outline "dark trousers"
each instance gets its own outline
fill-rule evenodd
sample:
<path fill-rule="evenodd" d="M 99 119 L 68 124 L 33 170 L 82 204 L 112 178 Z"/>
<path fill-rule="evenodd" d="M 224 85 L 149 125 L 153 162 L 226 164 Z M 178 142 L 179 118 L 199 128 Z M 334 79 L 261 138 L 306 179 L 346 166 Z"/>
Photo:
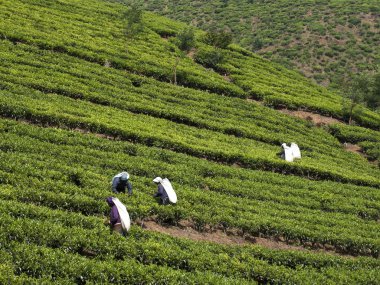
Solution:
<path fill-rule="evenodd" d="M 160 204 L 162 205 L 166 205 L 170 203 L 169 198 L 167 197 L 163 197 L 165 198 L 160 198 Z"/>

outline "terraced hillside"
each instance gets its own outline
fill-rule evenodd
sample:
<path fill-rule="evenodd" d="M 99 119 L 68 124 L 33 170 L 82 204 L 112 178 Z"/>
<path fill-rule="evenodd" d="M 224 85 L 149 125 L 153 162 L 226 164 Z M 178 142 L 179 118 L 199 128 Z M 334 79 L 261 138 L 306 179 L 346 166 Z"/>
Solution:
<path fill-rule="evenodd" d="M 257 52 L 267 58 L 292 67 L 301 71 L 305 75 L 324 85 L 337 84 L 349 71 L 363 73 L 375 71 L 379 63 L 380 47 L 380 6 L 377 0 L 342 1 L 310 0 L 291 1 L 287 0 L 273 1 L 239 1 L 235 0 L 217 1 L 190 1 L 186 0 L 172 1 L 151 0 L 144 1 L 146 9 L 207 30 L 216 29 L 227 30 L 231 32 L 236 42 L 250 50 Z"/>
<path fill-rule="evenodd" d="M 143 284 L 179 284 L 332 283 L 376 284 L 379 280 L 380 226 L 380 169 L 360 155 L 345 151 L 340 141 L 352 137 L 343 131 L 344 125 L 329 129 L 319 128 L 306 121 L 283 114 L 266 106 L 304 108 L 342 118 L 337 95 L 315 85 L 298 75 L 234 45 L 222 51 L 226 60 L 214 70 L 206 68 L 182 53 L 170 39 L 183 29 L 184 25 L 152 14 L 144 13 L 144 30 L 132 39 L 125 36 L 127 6 L 98 0 L 62 0 L 58 1 L 4 0 L 0 2 L 0 135 L 0 283 L 23 284 L 27 283 L 90 284 L 94 283 Z M 117 195 L 126 204 L 134 224 L 127 238 L 110 234 L 104 223 L 109 210 L 104 198 L 111 195 L 109 183 L 112 176 L 122 170 L 128 170 L 135 190 L 133 196 Z M 185 231 L 187 226 L 205 235 L 215 232 L 246 238 L 245 245 L 229 245 L 178 238 L 144 229 L 141 225 L 147 221 Z M 178 205 L 160 206 L 152 196 L 155 190 L 151 180 L 157 175 L 171 179 L 179 197 Z M 367 111 L 355 119 L 364 126 L 371 126 L 373 130 L 361 128 L 362 132 L 369 133 L 362 141 L 378 142 L 380 120 L 375 113 Z M 278 157 L 279 144 L 295 140 L 302 148 L 303 159 L 292 163 L 286 163 Z M 281 250 L 255 245 L 258 238 L 282 244 Z M 173 84 L 173 63 L 177 61 L 177 85 Z M 211 47 L 199 42 L 196 49 L 208 51 Z"/>

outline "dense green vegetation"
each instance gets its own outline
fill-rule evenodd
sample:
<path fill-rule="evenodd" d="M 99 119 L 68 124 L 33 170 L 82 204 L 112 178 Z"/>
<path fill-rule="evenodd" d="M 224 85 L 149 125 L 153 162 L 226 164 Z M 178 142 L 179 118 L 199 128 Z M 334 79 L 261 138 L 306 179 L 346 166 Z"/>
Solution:
<path fill-rule="evenodd" d="M 375 284 L 379 281 L 380 227 L 380 170 L 359 155 L 344 151 L 340 141 L 346 134 L 342 125 L 327 130 L 316 127 L 305 121 L 284 115 L 266 106 L 310 109 L 337 117 L 342 117 L 338 96 L 310 82 L 297 73 L 287 70 L 235 45 L 223 48 L 211 41 L 205 45 L 203 32 L 194 30 L 196 48 L 206 54 L 215 52 L 222 57 L 211 69 L 203 67 L 198 56 L 186 56 L 178 42 L 188 29 L 185 25 L 148 13 L 129 21 L 128 6 L 101 0 L 62 1 L 2 0 L 0 12 L 0 185 L 0 283 L 112 284 L 253 284 L 257 283 L 296 284 Z M 303 251 L 275 250 L 253 245 L 235 246 L 185 240 L 143 230 L 134 221 L 152 219 L 164 225 L 178 225 L 183 219 L 199 231 L 223 230 L 245 236 L 264 237 L 304 247 Z M 126 238 L 111 234 L 104 222 L 109 210 L 104 198 L 111 195 L 109 181 L 121 169 L 130 172 L 134 190 L 133 196 L 118 195 L 128 208 L 133 223 L 131 232 Z M 180 200 L 176 206 L 161 207 L 152 196 L 155 190 L 152 180 L 157 175 L 170 178 Z M 297 141 L 302 150 L 302 160 L 287 164 L 277 156 L 281 142 Z M 380 120 L 375 113 L 366 110 L 354 119 L 377 130 Z M 360 142 L 376 143 L 380 141 L 377 131 L 358 127 L 363 137 Z M 306 247 L 336 251 L 336 255 L 307 251 Z M 253 98 L 263 99 L 265 105 L 258 104 Z M 345 257 L 337 254 L 349 254 L 357 257 Z M 132 25 L 134 33 L 127 33 Z"/>
<path fill-rule="evenodd" d="M 62 72 L 46 72 L 33 66 L 44 58 L 33 54 L 24 54 L 22 60 L 29 63 L 14 64 L 20 59 L 14 56 L 8 62 L 7 55 L 3 55 L 5 68 L 1 74 L 2 82 L 0 111 L 2 115 L 31 120 L 40 123 L 77 127 L 92 131 L 121 137 L 133 141 L 170 149 L 226 163 L 239 163 L 245 167 L 272 170 L 278 172 L 286 172 L 302 175 L 306 174 L 318 179 L 329 178 L 334 180 L 351 181 L 358 184 L 379 185 L 378 170 L 372 168 L 362 159 L 345 152 L 335 140 L 326 132 L 318 130 L 310 131 L 307 124 L 285 116 L 279 117 L 276 112 L 256 105 L 250 105 L 238 99 L 231 99 L 231 108 L 221 96 L 204 94 L 195 91 L 193 96 L 189 89 L 175 88 L 167 84 L 158 85 L 153 82 L 151 86 L 147 80 L 139 87 L 134 87 L 132 81 L 125 81 L 125 75 L 97 66 L 89 71 L 94 79 L 95 73 L 99 73 L 103 81 L 109 78 L 112 85 L 120 75 L 121 86 L 130 85 L 119 89 L 102 82 L 82 79 L 83 83 L 69 73 L 60 57 L 51 53 L 45 53 L 45 59 L 40 65 L 50 61 L 59 66 Z M 290 165 L 280 160 L 276 155 L 280 143 L 292 139 L 303 143 L 305 149 L 303 161 Z M 164 95 L 168 86 L 172 89 L 171 93 L 176 89 L 186 93 L 187 99 L 200 100 L 196 104 L 183 100 L 174 101 Z M 293 124 L 286 135 L 278 134 L 278 128 L 286 129 L 289 124 Z M 313 145 L 310 141 L 311 136 L 320 141 L 325 141 L 325 145 Z M 135 90 L 139 93 L 150 94 L 145 100 L 141 97 L 136 101 Z M 14 47 L 9 42 L 4 45 L 16 52 L 22 52 L 22 48 Z M 237 127 L 233 122 L 245 115 L 247 119 Z M 166 130 L 174 128 L 180 135 L 168 135 Z M 135 127 L 132 129 L 124 129 L 118 122 Z M 185 109 L 194 104 L 195 106 L 192 114 Z M 164 107 L 158 113 L 156 101 Z M 92 66 L 79 61 L 79 67 Z M 134 80 L 140 81 L 145 80 L 134 75 Z M 166 119 L 159 118 L 164 111 Z M 267 119 L 273 117 L 270 127 Z M 213 100 L 214 107 L 210 111 L 210 104 Z M 147 105 L 151 105 L 153 110 L 149 111 Z M 188 118 L 181 116 L 186 111 Z M 221 114 L 225 114 L 223 119 L 218 118 Z M 72 64 L 69 71 L 74 72 Z M 229 116 L 231 124 L 227 126 Z M 357 169 L 363 172 L 357 175 Z M 129 95 L 124 95 L 129 88 Z"/>
<path fill-rule="evenodd" d="M 144 2 L 145 8 L 177 20 L 208 30 L 229 30 L 237 43 L 270 59 L 295 68 L 302 71 L 306 76 L 313 78 L 319 83 L 328 84 L 332 82 L 334 87 L 340 87 L 341 79 L 351 71 L 357 73 L 374 71 L 379 63 L 380 49 L 380 39 L 379 4 L 377 0 L 344 1 L 308 0 L 291 1 L 287 0 L 273 1 L 239 1 L 235 0 L 219 1 L 188 1 L 184 0 L 174 1 L 150 0 Z M 128 3 L 132 1 L 123 0 Z"/>
<path fill-rule="evenodd" d="M 125 31 L 127 24 L 125 18 L 126 6 L 104 3 L 102 9 L 107 12 L 101 13 L 90 7 L 84 10 L 77 3 L 73 6 L 77 8 L 74 16 L 64 3 L 54 3 L 43 1 L 38 1 L 38 5 L 32 5 L 30 1 L 3 1 L 3 8 L 0 12 L 3 19 L 0 25 L 0 36 L 15 43 L 24 43 L 36 45 L 41 49 L 53 50 L 57 52 L 64 53 L 103 65 L 118 69 L 153 77 L 161 81 L 173 82 L 174 74 L 173 70 L 179 57 L 180 59 L 176 67 L 176 82 L 181 85 L 226 95 L 246 98 L 251 96 L 267 99 L 270 106 L 287 106 L 291 108 L 305 108 L 331 114 L 336 117 L 342 117 L 342 108 L 339 96 L 314 85 L 298 74 L 287 70 L 250 53 L 236 47 L 231 47 L 232 51 L 223 50 L 227 55 L 224 62 L 218 65 L 223 73 L 227 73 L 236 84 L 225 79 L 219 74 L 194 63 L 192 59 L 182 55 L 175 42 L 167 41 L 165 37 L 175 35 L 184 30 L 185 26 L 150 14 L 145 14 L 144 31 L 131 38 L 126 36 Z M 366 110 L 356 120 L 367 126 L 379 128 L 380 115 Z M 239 70 L 234 66 L 235 62 L 240 62 Z M 203 45 L 199 43 L 202 48 L 211 48 Z M 25 26 L 20 26 L 18 22 L 23 22 Z M 269 84 L 276 81 L 276 85 Z"/>
<path fill-rule="evenodd" d="M 371 160 L 380 162 L 380 132 L 363 128 L 357 126 L 337 125 L 333 125 L 329 127 L 330 132 L 342 142 L 356 143 L 361 146 L 367 156 Z"/>
<path fill-rule="evenodd" d="M 140 268 L 141 264 L 155 264 L 168 267 L 161 274 L 167 278 L 178 278 L 170 268 L 190 271 L 189 279 L 193 270 L 209 270 L 215 274 L 258 280 L 271 280 L 299 282 L 308 280 L 309 269 L 324 281 L 326 270 L 332 270 L 342 262 L 346 264 L 349 260 L 303 253 L 284 252 L 277 258 L 275 252 L 268 251 L 261 257 L 263 249 L 248 247 L 241 249 L 210 245 L 206 248 L 193 242 L 182 242 L 178 240 L 144 232 L 135 227 L 126 241 L 116 236 L 110 239 L 107 228 L 102 225 L 102 216 L 108 212 L 103 198 L 108 195 L 109 179 L 117 169 L 128 167 L 131 171 L 136 194 L 130 198 L 120 197 L 127 204 L 133 220 L 154 215 L 162 222 L 174 223 L 182 219 L 191 219 L 200 230 L 206 225 L 228 228 L 237 228 L 247 233 L 281 237 L 293 242 L 331 244 L 341 251 L 365 255 L 377 256 L 380 250 L 377 219 L 380 215 L 378 190 L 329 182 L 315 182 L 282 175 L 249 171 L 221 165 L 168 151 L 124 142 L 117 142 L 78 133 L 54 129 L 36 127 L 2 119 L 1 130 L 3 139 L 1 143 L 1 191 L 2 235 L 4 239 L 15 241 L 2 249 L 13 254 L 13 262 L 20 266 L 19 271 L 33 277 L 46 277 L 53 273 L 59 277 L 71 277 L 83 274 L 85 279 L 96 280 L 102 278 L 139 278 L 146 281 L 149 276 L 141 277 L 138 272 L 156 269 Z M 160 207 L 151 196 L 152 190 L 151 179 L 157 172 L 172 178 L 182 201 L 175 207 Z M 95 251 L 100 264 L 70 255 L 65 260 L 72 260 L 94 269 L 92 273 L 83 271 L 82 265 L 74 270 L 56 268 L 61 252 L 84 255 L 84 249 Z M 350 277 L 365 283 L 376 277 L 377 260 L 361 259 L 348 266 L 359 266 L 364 273 Z M 323 271 L 317 274 L 311 266 L 301 270 L 299 274 L 290 269 L 297 264 L 314 263 L 313 259 L 320 260 Z M 121 271 L 126 264 L 137 270 L 126 277 L 120 273 L 109 272 L 108 266 L 114 266 Z M 51 256 L 41 265 L 34 264 L 32 256 L 47 256 Z M 330 278 L 338 280 L 347 273 L 343 270 L 335 272 Z M 279 264 L 282 269 L 266 267 L 265 262 Z M 114 263 L 111 259 L 122 259 L 130 262 L 125 264 Z M 228 256 L 234 256 L 231 266 L 227 265 Z M 25 251 L 26 241 L 39 247 L 29 245 Z M 39 266 L 49 269 L 44 274 Z M 248 268 L 252 268 L 256 274 L 251 275 Z M 339 198 L 351 195 L 351 200 Z M 264 261 L 255 261 L 255 255 Z M 31 261 L 19 263 L 24 258 Z M 48 248 L 60 248 L 54 251 Z M 160 248 L 165 245 L 166 251 Z"/>

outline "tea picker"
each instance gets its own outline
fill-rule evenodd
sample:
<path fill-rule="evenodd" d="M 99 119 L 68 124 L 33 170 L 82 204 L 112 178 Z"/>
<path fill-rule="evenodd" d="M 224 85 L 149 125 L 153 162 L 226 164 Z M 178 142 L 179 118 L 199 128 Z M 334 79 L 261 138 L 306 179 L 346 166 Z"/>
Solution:
<path fill-rule="evenodd" d="M 290 147 L 285 144 L 287 143 L 284 143 L 280 146 L 282 147 L 281 158 L 289 162 L 293 162 L 295 158 L 296 159 L 301 159 L 301 153 L 299 148 L 297 144 L 292 142 Z"/>
<path fill-rule="evenodd" d="M 159 197 L 160 199 L 160 204 L 165 205 L 169 204 L 169 202 L 175 204 L 177 201 L 177 197 L 175 192 L 172 186 L 170 181 L 166 178 L 162 179 L 161 177 L 157 177 L 152 181 L 157 184 L 158 188 L 157 189 L 157 193 L 154 194 L 154 197 Z"/>
<path fill-rule="evenodd" d="M 128 194 L 131 195 L 132 195 L 132 186 L 129 180 L 130 176 L 127 172 L 121 172 L 113 177 L 111 184 L 112 186 L 112 191 L 117 194 L 120 193 L 125 193 L 126 187 L 128 190 Z"/>
<path fill-rule="evenodd" d="M 124 237 L 130 228 L 130 218 L 127 210 L 124 204 L 122 204 L 118 198 L 111 197 L 107 197 L 106 201 L 111 208 L 110 215 L 110 222 L 109 220 L 110 226 L 112 231 L 123 235 Z"/>

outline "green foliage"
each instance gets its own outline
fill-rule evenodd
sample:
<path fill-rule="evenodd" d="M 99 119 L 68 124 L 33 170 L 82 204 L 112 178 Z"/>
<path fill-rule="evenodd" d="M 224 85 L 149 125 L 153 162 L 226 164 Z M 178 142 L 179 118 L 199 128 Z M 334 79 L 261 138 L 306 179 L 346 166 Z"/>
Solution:
<path fill-rule="evenodd" d="M 363 148 L 364 151 L 369 158 L 370 160 L 377 161 L 380 168 L 380 142 L 372 142 L 364 141 L 359 143 L 359 146 Z"/>
<path fill-rule="evenodd" d="M 130 37 L 132 37 L 143 31 L 144 26 L 143 21 L 143 8 L 142 3 L 138 2 L 139 1 L 135 1 L 133 2 L 132 2 L 129 9 L 125 13 L 125 18 L 127 22 L 126 31 L 126 35 Z"/>
<path fill-rule="evenodd" d="M 362 106 L 367 102 L 371 102 L 373 105 L 377 98 L 373 80 L 369 76 L 365 75 L 354 76 L 349 82 L 346 82 L 344 87 L 345 91 L 343 94 L 346 100 L 343 100 L 343 109 L 344 115 L 348 120 L 351 125 L 353 116 L 361 117 L 364 111 Z"/>
<path fill-rule="evenodd" d="M 184 51 L 188 51 L 191 49 L 195 47 L 195 39 L 194 28 L 190 27 L 186 28 L 178 34 L 176 38 L 177 40 L 177 45 L 180 49 Z"/>
<path fill-rule="evenodd" d="M 224 56 L 222 50 L 218 48 L 199 48 L 196 53 L 194 58 L 196 62 L 197 62 L 206 67 L 211 68 L 218 69 L 220 64 L 224 61 Z"/>
<path fill-rule="evenodd" d="M 333 125 L 329 127 L 330 132 L 341 141 L 344 142 L 357 143 L 370 160 L 380 160 L 380 132 L 366 129 L 361 127 L 341 125 Z"/>
<path fill-rule="evenodd" d="M 365 99 L 368 107 L 371 107 L 369 108 L 380 110 L 380 73 L 376 73 L 370 80 L 369 85 L 369 92 L 366 94 Z"/>
<path fill-rule="evenodd" d="M 176 1 L 150 0 L 145 1 L 147 9 L 186 23 L 190 23 L 205 30 L 230 30 L 234 42 L 259 53 L 265 57 L 299 70 L 320 83 L 329 84 L 334 88 L 340 88 L 339 79 L 346 76 L 350 72 L 371 72 L 377 69 L 379 54 L 379 41 L 377 36 L 380 32 L 377 17 L 379 13 L 378 0 L 371 0 L 343 1 L 326 2 L 325 0 L 301 0 L 291 1 L 287 0 L 273 1 L 241 1 L 235 0 L 223 1 L 217 0 L 204 2 L 180 0 Z M 318 44 L 326 50 L 330 50 L 335 46 L 346 49 L 338 52 L 330 59 L 320 58 L 316 53 Z M 339 68 L 332 70 L 327 67 L 332 62 L 336 63 Z M 289 48 L 298 47 L 298 53 L 288 53 Z M 316 71 L 312 68 L 317 65 L 322 67 Z M 305 56 L 309 59 L 304 61 Z"/>
<path fill-rule="evenodd" d="M 193 221 L 198 225 L 211 225 L 237 228 L 254 235 L 282 237 L 289 241 L 296 239 L 303 243 L 310 242 L 334 245 L 342 251 L 360 254 L 378 254 L 378 245 L 374 240 L 378 234 L 376 221 L 380 214 L 378 189 L 331 182 L 320 182 L 267 172 L 242 170 L 162 149 L 149 147 L 139 144 L 133 144 L 138 150 L 139 156 L 129 156 L 122 151 L 132 143 L 105 140 L 94 136 L 54 129 L 37 127 L 11 121 L 2 120 L 3 126 L 1 148 L 5 145 L 13 145 L 13 152 L 1 153 L 0 178 L 9 186 L 0 188 L 0 199 L 10 201 L 0 203 L 0 212 L 9 213 L 15 217 L 50 219 L 67 227 L 79 227 L 102 232 L 106 239 L 107 232 L 96 217 L 80 217 L 92 215 L 97 216 L 107 213 L 107 207 L 104 201 L 112 174 L 119 169 L 127 168 L 132 176 L 135 189 L 140 189 L 126 200 L 124 196 L 119 197 L 126 202 L 133 220 L 156 215 L 165 221 L 178 222 L 181 218 Z M 175 207 L 159 207 L 151 196 L 152 190 L 151 177 L 159 173 L 168 173 L 182 199 Z M 81 246 L 87 245 L 91 249 L 85 234 L 79 233 L 82 241 L 78 241 L 73 232 L 59 230 L 52 232 L 52 241 L 56 247 L 61 243 L 68 244 L 76 250 L 81 250 Z M 85 183 L 80 187 L 74 184 L 68 184 L 65 177 L 57 177 L 56 173 L 63 173 L 74 168 L 72 161 L 76 161 L 75 168 L 79 172 L 86 169 Z M 26 238 L 30 239 L 45 232 L 38 229 L 44 225 L 34 226 L 27 221 L 21 222 L 26 227 L 36 228 L 32 231 L 26 228 L 20 232 L 18 239 Z M 52 211 L 34 206 L 21 206 L 25 202 L 56 209 Z M 170 162 L 158 161 L 163 152 L 171 158 Z M 58 231 L 64 235 L 73 236 L 73 241 L 66 238 L 56 238 Z M 367 221 L 363 222 L 360 213 L 367 213 Z M 130 239 L 125 246 L 132 251 Z M 103 246 L 97 246 L 96 251 L 105 250 Z M 51 239 L 39 237 L 39 242 Z M 280 210 L 282 219 L 275 217 Z M 90 236 L 96 237 L 100 235 L 89 232 Z M 203 190 L 204 185 L 208 185 L 208 191 Z M 8 161 L 13 161 L 11 170 Z M 30 233 L 31 237 L 25 237 L 25 233 Z M 5 225 L 10 223 L 6 220 L 2 220 Z M 46 150 L 41 156 L 41 148 Z M 69 214 L 65 211 L 78 212 Z"/>
<path fill-rule="evenodd" d="M 298 74 L 271 63 L 236 45 L 220 48 L 198 42 L 199 51 L 212 56 L 201 56 L 202 66 L 186 56 L 177 65 L 178 86 L 168 83 L 172 78 L 172 63 L 179 55 L 178 49 L 169 38 L 186 30 L 185 25 L 146 12 L 135 18 L 145 26 L 132 41 L 125 36 L 125 12 L 130 11 L 125 5 L 96 0 L 68 1 L 16 1 L 4 0 L 0 12 L 0 116 L 0 283 L 25 284 L 154 284 L 273 284 L 334 284 L 338 283 L 373 284 L 379 280 L 379 219 L 380 215 L 379 170 L 358 155 L 345 152 L 336 138 L 324 130 L 246 99 L 255 96 L 263 99 L 267 105 L 309 108 L 341 117 L 339 96 L 313 84 Z M 253 245 L 235 246 L 185 240 L 141 229 L 134 222 L 152 220 L 177 226 L 184 220 L 200 231 L 217 230 L 232 231 L 248 237 L 266 237 L 313 248 L 327 248 L 361 257 L 356 259 L 306 251 L 272 250 Z M 109 183 L 112 175 L 126 169 L 131 175 L 134 191 L 133 196 L 117 195 L 128 208 L 133 224 L 128 236 L 111 235 L 104 222 L 110 210 L 104 200 L 111 192 Z M 154 186 L 151 179 L 158 175 L 170 178 L 179 198 L 177 205 L 162 207 L 153 199 Z M 295 141 L 301 146 L 303 159 L 294 163 L 287 163 L 276 156 L 280 143 Z M 369 154 L 379 139 L 376 131 L 361 128 L 348 131 L 362 135 Z M 365 109 L 359 119 L 376 127 L 379 118 L 373 113 Z M 202 65 L 213 67 L 224 75 L 205 69 Z M 194 29 L 198 39 L 203 33 Z M 227 8 L 234 2 L 224 1 Z"/>
<path fill-rule="evenodd" d="M 225 49 L 232 41 L 232 34 L 228 32 L 224 31 L 208 31 L 204 36 L 202 40 L 203 40 L 203 42 L 214 47 L 214 48 L 218 48 Z"/>

